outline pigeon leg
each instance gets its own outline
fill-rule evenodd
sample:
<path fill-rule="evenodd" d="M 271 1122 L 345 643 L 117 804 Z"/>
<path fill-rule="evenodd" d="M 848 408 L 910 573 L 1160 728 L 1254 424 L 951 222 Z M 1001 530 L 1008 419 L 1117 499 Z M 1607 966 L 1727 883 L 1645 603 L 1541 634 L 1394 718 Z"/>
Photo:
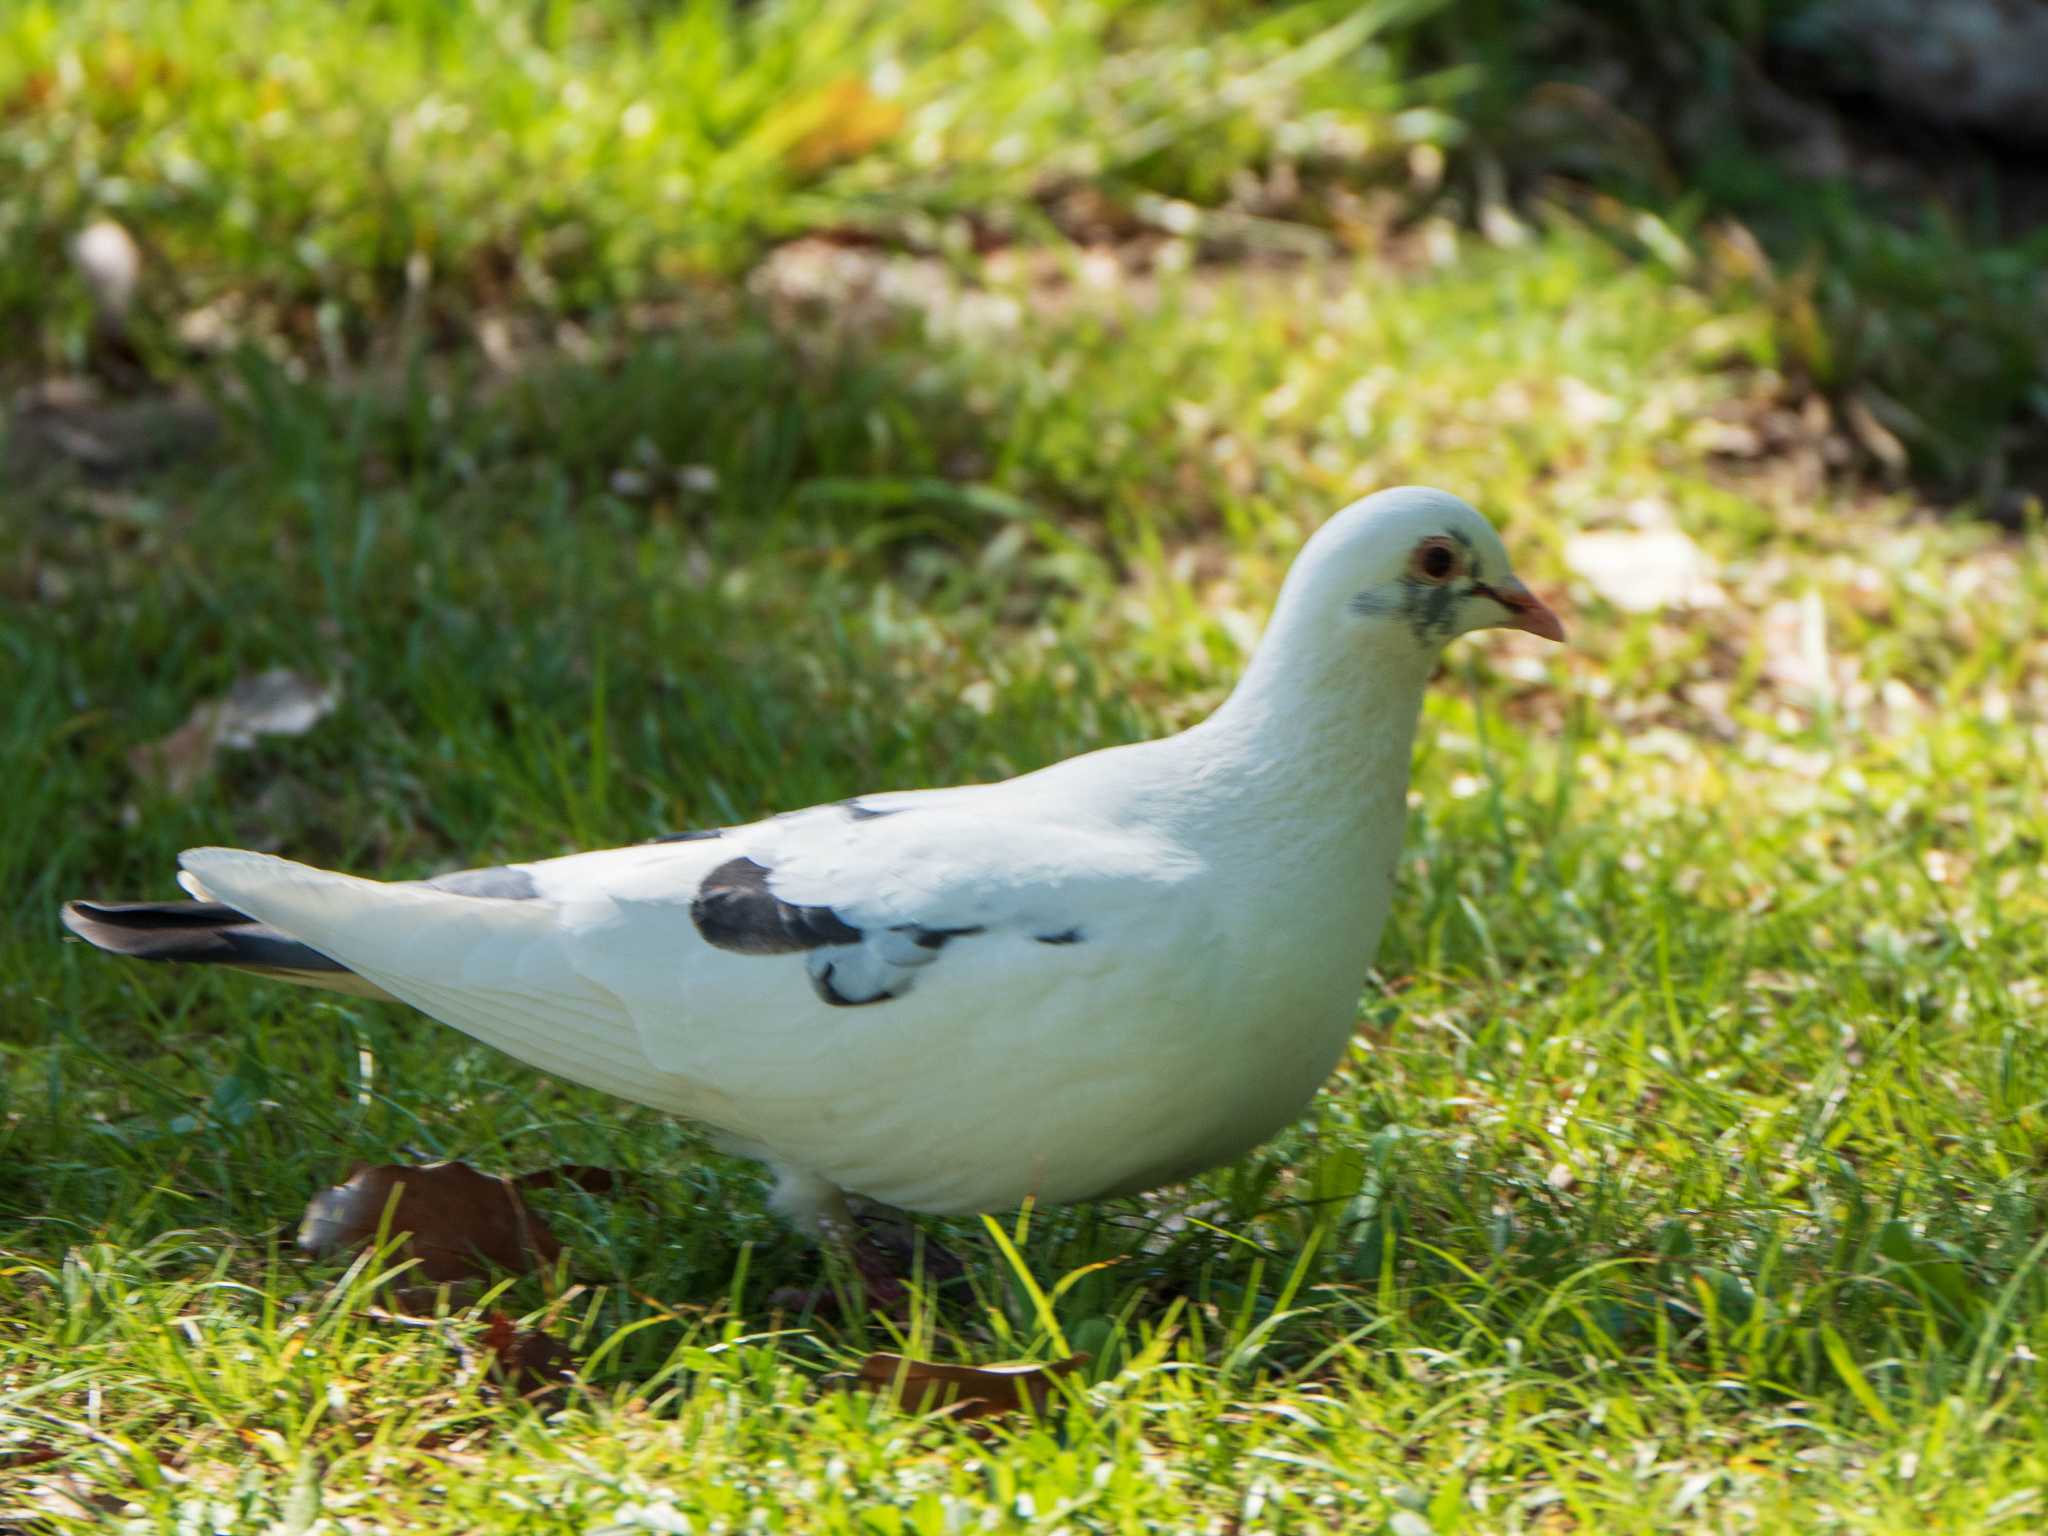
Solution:
<path fill-rule="evenodd" d="M 901 1279 L 887 1259 L 868 1245 L 843 1192 L 830 1182 L 799 1168 L 778 1166 L 769 1205 L 798 1228 L 812 1233 L 822 1245 L 844 1252 L 861 1280 L 869 1305 L 878 1311 L 900 1311 L 906 1298 Z M 828 1283 L 815 1286 L 783 1288 L 771 1294 L 770 1304 L 785 1311 L 838 1312 L 839 1296 Z"/>
<path fill-rule="evenodd" d="M 901 1281 L 917 1275 L 931 1288 L 953 1285 L 966 1277 L 966 1265 L 956 1254 L 911 1223 L 890 1214 L 885 1208 L 862 1203 L 852 1212 L 856 1233 L 853 1245 L 854 1261 L 866 1281 L 871 1271 Z"/>
<path fill-rule="evenodd" d="M 911 1224 L 885 1216 L 864 1202 L 857 1213 L 842 1191 L 811 1175 L 780 1169 L 770 1205 L 846 1256 L 860 1280 L 870 1309 L 900 1317 L 907 1309 L 910 1295 L 905 1281 L 920 1273 L 928 1284 L 948 1284 L 965 1276 L 965 1265 L 947 1249 L 927 1239 Z M 840 1298 L 829 1285 L 780 1290 L 771 1297 L 772 1304 L 794 1311 L 837 1312 Z"/>
<path fill-rule="evenodd" d="M 888 1255 L 856 1234 L 833 1243 L 848 1259 L 859 1278 L 862 1296 L 869 1311 L 900 1318 L 907 1314 L 908 1293 L 901 1276 Z M 770 1306 L 783 1312 L 839 1315 L 844 1309 L 841 1291 L 829 1283 L 778 1288 L 769 1297 Z"/>

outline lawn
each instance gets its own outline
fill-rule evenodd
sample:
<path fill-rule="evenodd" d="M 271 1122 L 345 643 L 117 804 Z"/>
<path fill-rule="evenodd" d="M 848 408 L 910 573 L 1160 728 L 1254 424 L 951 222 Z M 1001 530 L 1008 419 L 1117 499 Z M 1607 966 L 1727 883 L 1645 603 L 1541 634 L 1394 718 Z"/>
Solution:
<path fill-rule="evenodd" d="M 155 6 L 91 0 L 0 13 L 0 240 L 6 377 L 42 380 L 99 358 L 86 285 L 61 272 L 69 231 L 99 212 L 134 227 L 147 259 L 124 346 L 215 426 L 146 459 L 20 456 L 0 492 L 0 796 L 0 1528 L 349 1531 L 2027 1531 L 2048 1520 L 2048 1055 L 2039 1047 L 2048 973 L 2048 576 L 2039 526 L 2013 533 L 1850 472 L 1857 430 L 1787 355 L 1785 289 L 1741 240 L 1565 197 L 1514 223 L 1390 214 L 1459 153 L 1441 84 L 1408 75 L 1406 7 L 803 5 Z M 633 840 L 877 789 L 988 779 L 1197 720 L 1238 673 L 1292 553 L 1321 517 L 1373 487 L 1417 480 L 1463 493 L 1501 525 L 1519 571 L 1567 613 L 1571 646 L 1485 633 L 1450 651 L 1419 741 L 1400 893 L 1350 1056 L 1302 1124 L 1242 1163 L 1145 1199 L 926 1225 L 969 1269 L 905 1320 L 789 1311 L 770 1297 L 816 1276 L 817 1254 L 768 1215 L 758 1177 L 681 1125 L 545 1078 L 413 1013 L 233 976 L 126 965 L 62 940 L 66 897 L 168 897 L 179 848 L 223 841 L 391 878 Z M 570 1162 L 617 1170 L 614 1189 L 532 1197 L 568 1250 L 552 1269 L 403 1298 L 392 1255 L 311 1260 L 291 1240 L 307 1200 L 358 1164 L 442 1159 L 513 1174 Z M 979 1364 L 1089 1356 L 1046 1411 L 967 1425 L 826 1381 L 878 1348 Z M 334 686 L 333 712 L 170 778 L 145 750 L 240 680 L 278 666 Z M 479 1362 L 494 1310 L 564 1341 L 578 1385 L 543 1402 L 507 1397 Z M 60 422 L 100 430 L 145 407 L 116 401 L 17 412 L 14 449 Z"/>

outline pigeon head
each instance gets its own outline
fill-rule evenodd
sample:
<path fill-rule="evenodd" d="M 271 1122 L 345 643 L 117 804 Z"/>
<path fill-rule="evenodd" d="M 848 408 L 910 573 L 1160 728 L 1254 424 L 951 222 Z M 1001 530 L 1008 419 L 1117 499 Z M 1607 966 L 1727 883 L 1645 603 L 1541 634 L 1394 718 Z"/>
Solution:
<path fill-rule="evenodd" d="M 1304 548 L 1302 562 L 1326 601 L 1341 602 L 1345 613 L 1373 629 L 1376 638 L 1401 635 L 1431 654 L 1457 635 L 1488 627 L 1518 628 L 1560 642 L 1566 635 L 1558 617 L 1513 574 L 1504 545 L 1487 519 L 1460 498 L 1440 490 L 1403 486 L 1366 497 L 1331 518 Z"/>

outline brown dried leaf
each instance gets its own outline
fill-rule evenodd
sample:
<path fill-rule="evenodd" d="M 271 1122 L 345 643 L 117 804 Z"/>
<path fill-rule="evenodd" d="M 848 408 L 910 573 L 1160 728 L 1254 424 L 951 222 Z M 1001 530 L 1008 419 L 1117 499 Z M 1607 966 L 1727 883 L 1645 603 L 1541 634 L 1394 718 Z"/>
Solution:
<path fill-rule="evenodd" d="M 1033 1414 L 1043 1414 L 1055 1396 L 1057 1380 L 1078 1370 L 1090 1357 L 1077 1353 L 1057 1362 L 986 1366 L 942 1364 L 879 1351 L 864 1358 L 857 1372 L 826 1379 L 865 1390 L 887 1392 L 896 1405 L 923 1412 L 941 1408 L 957 1419 L 980 1419 L 1021 1411 L 1028 1405 Z"/>
<path fill-rule="evenodd" d="M 303 736 L 337 707 L 339 688 L 284 668 L 276 668 L 238 680 L 224 697 L 199 703 L 177 730 L 155 742 L 136 747 L 127 758 L 134 774 L 167 793 L 182 796 L 189 793 L 210 771 L 220 749 L 245 749 L 264 736 Z"/>
<path fill-rule="evenodd" d="M 573 1353 L 559 1340 L 541 1330 L 520 1330 L 504 1312 L 491 1311 L 482 1343 L 488 1353 L 491 1375 L 505 1391 L 536 1401 L 559 1401 L 573 1383 L 576 1363 Z"/>
<path fill-rule="evenodd" d="M 18 1470 L 61 1459 L 65 1453 L 44 1441 L 16 1442 L 0 1448 L 0 1471 Z"/>
<path fill-rule="evenodd" d="M 896 136 L 906 120 L 903 106 L 878 96 L 860 78 L 848 76 L 834 82 L 787 108 L 791 124 L 801 123 L 804 129 L 795 137 L 788 154 L 789 163 L 801 174 L 810 175 L 865 155 Z"/>
<path fill-rule="evenodd" d="M 43 110 L 56 94 L 56 77 L 50 70 L 36 70 L 23 78 L 16 90 L 0 104 L 0 120 L 32 115 Z"/>
<path fill-rule="evenodd" d="M 527 1206 L 514 1180 L 482 1173 L 461 1162 L 419 1166 L 380 1165 L 359 1170 L 346 1182 L 321 1192 L 309 1203 L 296 1238 L 299 1248 L 320 1258 L 373 1243 L 387 1207 L 397 1192 L 388 1231 L 412 1234 L 400 1257 L 416 1258 L 420 1274 L 432 1282 L 453 1281 L 482 1276 L 491 1266 L 520 1273 L 554 1262 L 562 1248 L 540 1217 Z"/>

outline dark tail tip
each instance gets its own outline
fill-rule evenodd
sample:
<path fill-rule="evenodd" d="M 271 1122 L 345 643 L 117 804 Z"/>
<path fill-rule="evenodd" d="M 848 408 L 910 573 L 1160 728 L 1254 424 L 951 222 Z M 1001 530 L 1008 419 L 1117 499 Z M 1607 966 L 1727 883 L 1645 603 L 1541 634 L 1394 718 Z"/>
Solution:
<path fill-rule="evenodd" d="M 230 946 L 223 931 L 252 925 L 245 915 L 221 904 L 183 901 L 154 903 L 110 903 L 75 901 L 64 904 L 61 915 L 66 929 L 100 949 L 133 958 L 153 960 L 216 961 L 230 959 Z"/>
<path fill-rule="evenodd" d="M 61 909 L 61 920 L 70 932 L 103 951 L 148 961 L 221 964 L 256 969 L 283 969 L 305 972 L 333 972 L 345 969 L 324 955 L 224 904 L 192 901 L 117 903 L 71 901 Z"/>

